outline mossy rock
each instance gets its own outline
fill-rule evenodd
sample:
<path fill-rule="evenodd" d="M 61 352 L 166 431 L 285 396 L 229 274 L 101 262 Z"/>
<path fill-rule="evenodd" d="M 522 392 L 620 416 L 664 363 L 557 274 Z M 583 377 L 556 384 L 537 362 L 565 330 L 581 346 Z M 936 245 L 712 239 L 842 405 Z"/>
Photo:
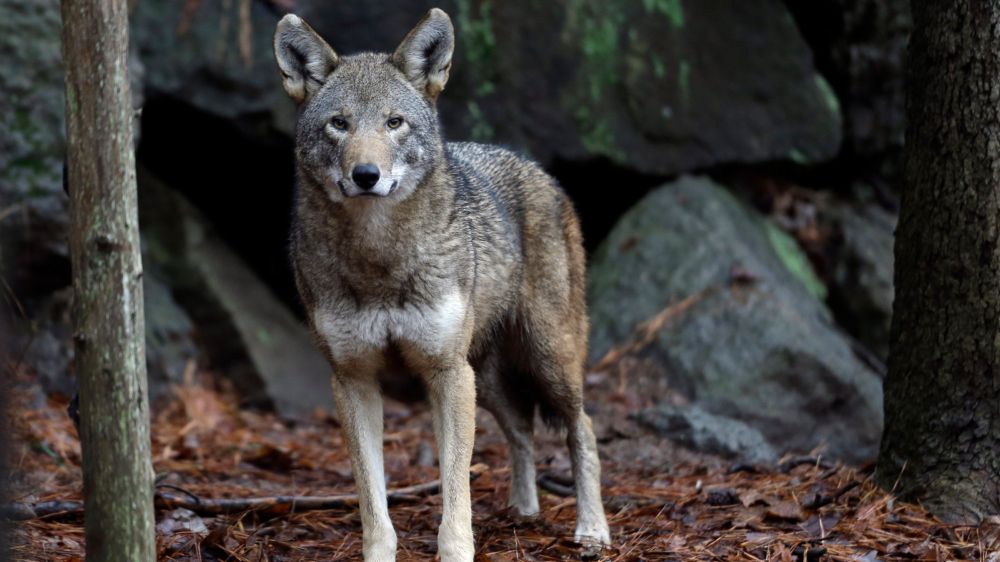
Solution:
<path fill-rule="evenodd" d="M 67 226 L 68 199 L 63 191 L 64 127 L 64 87 L 61 62 L 61 30 L 60 5 L 57 0 L 0 0 L 0 52 L 5 53 L 0 59 L 0 161 L 0 212 L 5 215 L 0 224 L 0 253 L 4 260 L 5 276 L 23 299 L 67 283 L 68 276 L 51 288 L 33 276 L 58 271 L 68 273 Z"/>
<path fill-rule="evenodd" d="M 858 461 L 876 455 L 882 420 L 881 375 L 856 355 L 851 340 L 832 323 L 829 311 L 810 286 L 815 275 L 802 272 L 809 263 L 790 239 L 775 246 L 773 231 L 767 220 L 720 186 L 705 178 L 685 177 L 653 191 L 623 216 L 592 259 L 589 275 L 588 297 L 591 320 L 591 357 L 596 360 L 612 348 L 630 341 L 635 327 L 671 306 L 676 307 L 639 356 L 660 369 L 639 384 L 671 388 L 711 414 L 732 418 L 760 432 L 778 455 L 789 451 L 806 452 L 825 444 L 832 456 Z"/>
<path fill-rule="evenodd" d="M 735 3 L 724 0 L 559 0 L 552 2 L 469 0 L 420 1 L 397 5 L 379 1 L 358 3 L 299 0 L 294 7 L 338 52 L 390 51 L 430 7 L 438 4 L 452 16 L 457 35 L 455 59 L 449 83 L 438 104 L 449 138 L 498 142 L 526 151 L 543 163 L 609 158 L 624 167 L 645 173 L 672 174 L 722 163 L 792 160 L 801 163 L 823 161 L 835 155 L 841 142 L 841 116 L 837 97 L 813 66 L 810 51 L 781 0 L 749 0 Z M 183 4 L 162 0 L 143 0 L 133 15 L 133 38 L 140 46 L 150 91 L 179 98 L 212 115 L 236 121 L 264 118 L 275 129 L 291 134 L 296 111 L 281 89 L 271 51 L 271 35 L 281 13 L 261 2 L 253 2 L 247 18 L 240 20 L 239 3 L 202 2 L 186 14 Z"/>

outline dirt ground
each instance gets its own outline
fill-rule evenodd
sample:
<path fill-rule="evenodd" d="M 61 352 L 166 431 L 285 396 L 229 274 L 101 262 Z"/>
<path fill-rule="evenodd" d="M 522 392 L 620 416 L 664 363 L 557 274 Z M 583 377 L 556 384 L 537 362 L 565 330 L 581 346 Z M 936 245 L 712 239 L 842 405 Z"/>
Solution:
<path fill-rule="evenodd" d="M 645 432 L 627 416 L 642 402 L 640 393 L 602 375 L 588 376 L 588 395 L 602 454 L 604 499 L 614 544 L 596 557 L 603 560 L 859 560 L 968 560 L 1000 562 L 1000 521 L 976 527 L 952 527 L 935 522 L 918 506 L 896 501 L 872 483 L 870 466 L 853 467 L 827 463 L 821 456 L 787 457 L 773 467 L 742 465 L 690 452 Z M 154 463 L 160 492 L 178 497 L 212 499 L 286 495 L 309 496 L 353 493 L 350 465 L 336 420 L 321 414 L 299 421 L 282 420 L 268 413 L 239 408 L 235 394 L 206 374 L 192 371 L 187 383 L 175 389 L 174 398 L 156 406 L 153 425 Z M 361 529 L 358 515 L 350 506 L 331 510 L 257 510 L 218 515 L 162 507 L 157 510 L 159 560 L 324 561 L 360 559 Z M 570 486 L 568 457 L 560 435 L 542 429 L 536 439 L 539 474 L 546 480 L 540 496 L 542 515 L 534 520 L 517 520 L 505 511 L 509 472 L 503 438 L 489 416 L 481 412 L 474 461 L 487 466 L 472 484 L 477 560 L 572 560 L 588 554 L 572 541 L 575 512 Z M 81 501 L 80 449 L 75 428 L 66 414 L 66 400 L 45 398 L 29 376 L 18 382 L 11 421 L 17 443 L 13 457 L 15 501 L 29 504 L 54 500 Z M 389 403 L 386 409 L 386 468 L 391 489 L 431 482 L 437 478 L 430 419 L 425 406 Z M 85 552 L 81 513 L 71 510 L 16 524 L 13 559 L 24 561 L 81 561 Z M 441 498 L 429 494 L 403 497 L 389 509 L 398 534 L 399 560 L 434 560 Z"/>

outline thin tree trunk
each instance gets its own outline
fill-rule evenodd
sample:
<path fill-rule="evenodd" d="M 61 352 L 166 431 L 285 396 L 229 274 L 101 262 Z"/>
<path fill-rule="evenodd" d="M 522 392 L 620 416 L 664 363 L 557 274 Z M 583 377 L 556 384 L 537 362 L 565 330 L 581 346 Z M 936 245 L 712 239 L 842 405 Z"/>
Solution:
<path fill-rule="evenodd" d="M 940 517 L 951 522 L 977 523 L 987 516 L 1000 513 L 1000 224 L 1000 3 L 977 0 L 931 2 L 913 1 L 914 27 L 908 63 L 908 124 L 900 220 L 896 237 L 896 294 L 888 376 L 885 383 L 885 428 L 877 472 L 880 483 L 887 488 L 895 486 L 903 497 L 918 499 Z"/>
<path fill-rule="evenodd" d="M 73 271 L 76 368 L 79 388 L 85 507 L 86 552 L 88 562 L 151 562 L 155 556 L 153 488 L 145 366 L 142 278 L 133 147 L 133 116 L 126 65 L 128 39 L 127 0 L 62 0 L 63 58 L 66 75 L 66 106 L 71 224 L 70 245 Z"/>

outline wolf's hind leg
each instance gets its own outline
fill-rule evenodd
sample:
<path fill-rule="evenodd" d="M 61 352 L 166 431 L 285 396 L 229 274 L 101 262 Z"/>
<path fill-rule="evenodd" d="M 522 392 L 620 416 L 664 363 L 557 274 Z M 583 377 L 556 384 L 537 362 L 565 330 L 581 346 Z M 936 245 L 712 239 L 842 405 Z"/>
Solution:
<path fill-rule="evenodd" d="M 555 307 L 546 309 L 546 302 L 536 303 L 530 314 L 524 314 L 527 321 L 525 332 L 531 335 L 528 348 L 530 369 L 536 385 L 544 390 L 544 405 L 567 430 L 567 444 L 570 451 L 577 501 L 577 525 L 575 534 L 576 542 L 605 545 L 610 544 L 610 535 L 601 499 L 599 457 L 590 419 L 583 409 L 583 354 L 585 350 L 584 339 L 579 328 L 575 331 L 571 322 L 565 322 Z"/>
<path fill-rule="evenodd" d="M 363 557 L 368 562 L 395 561 L 396 537 L 388 512 L 383 459 L 383 405 L 378 382 L 374 377 L 342 378 L 335 375 L 333 379 L 333 390 L 338 418 L 343 428 L 343 435 L 349 450 L 359 498 L 359 506 L 363 529 Z"/>
<path fill-rule="evenodd" d="M 493 415 L 504 433 L 509 447 L 512 472 L 508 505 L 520 516 L 533 516 L 539 513 L 533 438 L 534 400 L 518 401 L 510 395 L 511 390 L 503 385 L 504 368 L 496 352 L 493 352 L 477 366 L 477 394 L 483 407 Z"/>
<path fill-rule="evenodd" d="M 577 525 L 575 533 L 575 540 L 582 543 L 595 542 L 605 545 L 610 544 L 609 531 L 601 499 L 600 480 L 600 465 L 595 439 L 589 417 L 580 407 L 576 416 L 567 421 L 567 443 L 570 450 L 577 500 Z"/>

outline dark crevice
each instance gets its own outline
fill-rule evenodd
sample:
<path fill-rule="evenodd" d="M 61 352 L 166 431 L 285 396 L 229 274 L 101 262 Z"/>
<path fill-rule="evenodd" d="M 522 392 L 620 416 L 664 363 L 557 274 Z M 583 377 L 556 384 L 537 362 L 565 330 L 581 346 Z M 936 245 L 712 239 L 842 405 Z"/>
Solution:
<path fill-rule="evenodd" d="M 557 160 L 547 168 L 573 200 L 576 210 L 580 216 L 586 250 L 590 255 L 606 237 L 622 215 L 632 207 L 652 189 L 666 182 L 668 178 L 661 176 L 643 174 L 621 167 L 606 159 L 596 159 L 582 162 Z"/>
<path fill-rule="evenodd" d="M 222 238 L 235 252 L 272 290 L 279 298 L 295 310 L 300 309 L 287 252 L 293 194 L 294 163 L 292 142 L 284 135 L 270 129 L 268 115 L 248 116 L 237 122 L 213 116 L 181 101 L 167 97 L 150 95 L 144 106 L 142 116 L 142 138 L 137 157 L 141 165 L 187 198 L 205 215 Z"/>

